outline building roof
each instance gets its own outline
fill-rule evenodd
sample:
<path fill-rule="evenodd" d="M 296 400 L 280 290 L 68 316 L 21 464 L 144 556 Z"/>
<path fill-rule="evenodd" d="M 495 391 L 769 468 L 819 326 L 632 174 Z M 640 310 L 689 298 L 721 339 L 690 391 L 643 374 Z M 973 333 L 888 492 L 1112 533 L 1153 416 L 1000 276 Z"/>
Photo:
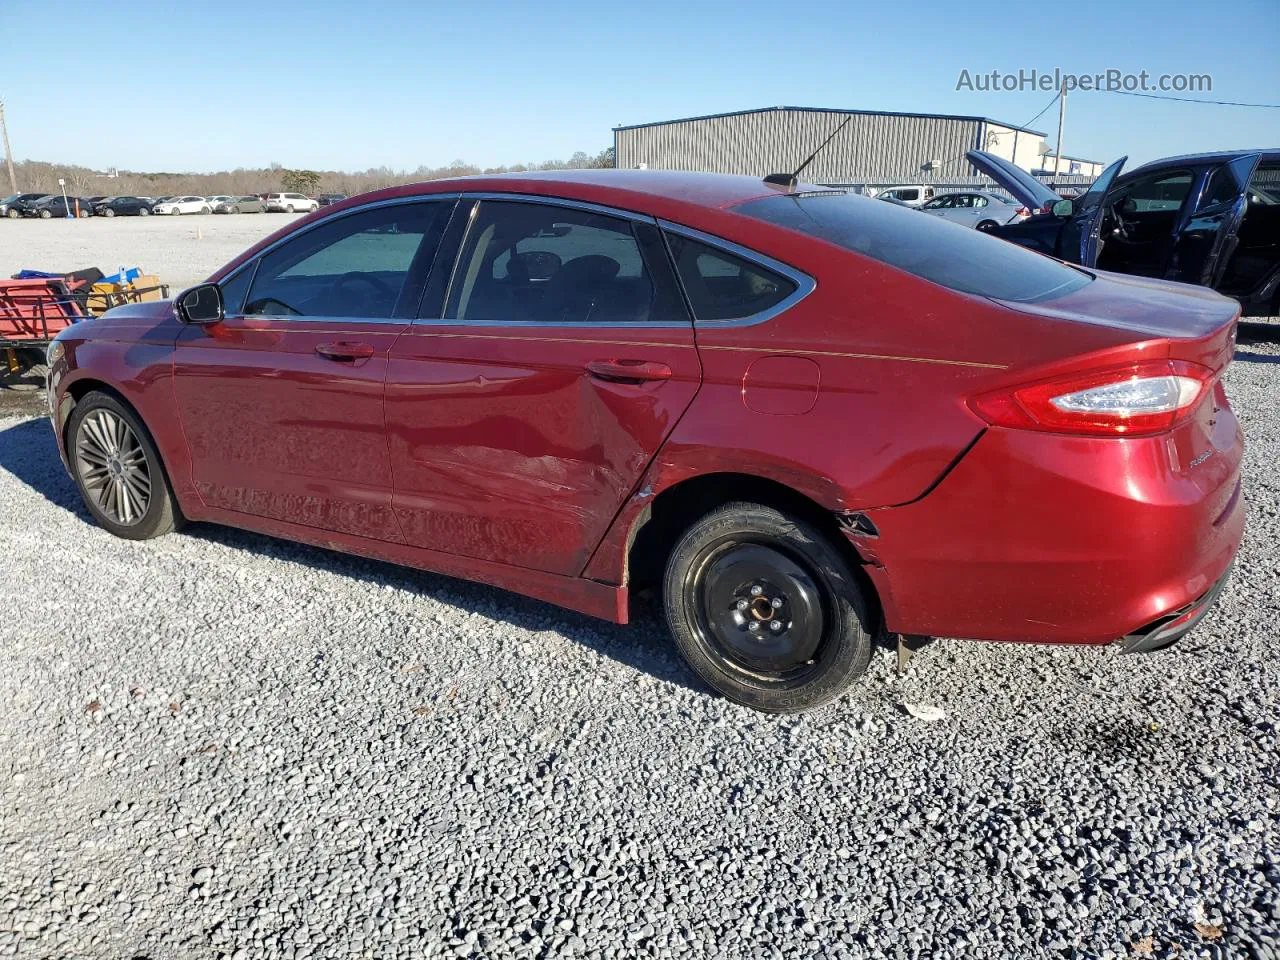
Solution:
<path fill-rule="evenodd" d="M 1094 160 L 1065 154 L 1059 155 L 1054 150 L 1049 150 L 1043 155 L 1047 157 L 1057 157 L 1064 160 L 1086 163 L 1097 165 L 1102 165 L 1102 161 Z"/>
<path fill-rule="evenodd" d="M 774 106 L 767 107 L 636 124 L 615 126 L 613 132 L 680 123 L 724 118 L 780 111 L 845 114 L 951 120 L 990 123 L 1011 129 L 1040 136 L 1047 136 L 1045 132 L 981 116 L 939 114 L 797 106 Z"/>

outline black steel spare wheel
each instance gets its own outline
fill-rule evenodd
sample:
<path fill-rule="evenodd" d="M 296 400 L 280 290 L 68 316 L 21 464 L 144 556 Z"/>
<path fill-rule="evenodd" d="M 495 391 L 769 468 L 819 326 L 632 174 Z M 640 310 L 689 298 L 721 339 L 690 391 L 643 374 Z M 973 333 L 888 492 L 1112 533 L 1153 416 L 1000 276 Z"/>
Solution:
<path fill-rule="evenodd" d="M 686 579 L 689 605 L 696 611 L 697 627 L 718 650 L 727 665 L 773 683 L 798 677 L 815 665 L 823 637 L 825 622 L 819 589 L 812 575 L 774 543 L 729 543 L 708 551 Z"/>
<path fill-rule="evenodd" d="M 860 579 L 847 565 L 844 554 L 827 535 L 799 518 L 759 504 L 731 503 L 704 516 L 689 527 L 669 557 L 664 586 L 668 622 L 680 651 L 698 675 L 727 698 L 757 709 L 778 713 L 799 712 L 836 699 L 867 666 L 871 649 L 871 625 Z"/>

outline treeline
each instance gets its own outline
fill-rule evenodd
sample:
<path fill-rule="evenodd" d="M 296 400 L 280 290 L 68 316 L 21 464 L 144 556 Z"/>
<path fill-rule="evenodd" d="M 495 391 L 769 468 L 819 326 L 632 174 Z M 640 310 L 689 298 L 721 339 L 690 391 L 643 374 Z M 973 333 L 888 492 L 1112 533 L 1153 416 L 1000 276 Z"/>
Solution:
<path fill-rule="evenodd" d="M 237 195 L 297 189 L 299 173 L 309 174 L 305 182 L 317 184 L 312 192 L 354 195 L 389 186 L 456 176 L 542 170 L 600 168 L 614 166 L 614 151 L 611 147 L 593 155 L 578 151 L 570 159 L 484 168 L 459 160 L 442 167 L 421 166 L 415 170 L 398 170 L 382 167 L 357 172 L 339 171 L 295 171 L 275 163 L 265 168 L 241 168 L 213 173 L 145 173 L 121 170 L 113 177 L 86 167 L 29 160 L 15 162 L 18 192 L 59 192 L 58 178 L 65 179 L 67 194 L 77 196 L 120 195 L 165 196 L 187 194 L 206 196 L 221 194 Z M 7 173 L 0 165 L 0 191 L 7 195 Z"/>

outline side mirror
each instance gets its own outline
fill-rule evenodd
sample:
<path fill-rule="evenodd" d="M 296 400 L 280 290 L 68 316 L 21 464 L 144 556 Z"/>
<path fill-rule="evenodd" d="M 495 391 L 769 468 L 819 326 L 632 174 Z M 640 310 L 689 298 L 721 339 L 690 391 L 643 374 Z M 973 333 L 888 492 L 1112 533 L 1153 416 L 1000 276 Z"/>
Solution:
<path fill-rule="evenodd" d="M 220 287 L 214 283 L 205 283 L 189 289 L 180 294 L 176 301 L 176 307 L 179 318 L 185 323 L 205 325 L 220 322 L 224 317 L 224 304 Z"/>
<path fill-rule="evenodd" d="M 1068 199 L 1063 199 L 1054 203 L 1051 208 L 1051 212 L 1053 216 L 1067 218 L 1072 217 L 1074 210 L 1074 205 L 1072 200 Z"/>

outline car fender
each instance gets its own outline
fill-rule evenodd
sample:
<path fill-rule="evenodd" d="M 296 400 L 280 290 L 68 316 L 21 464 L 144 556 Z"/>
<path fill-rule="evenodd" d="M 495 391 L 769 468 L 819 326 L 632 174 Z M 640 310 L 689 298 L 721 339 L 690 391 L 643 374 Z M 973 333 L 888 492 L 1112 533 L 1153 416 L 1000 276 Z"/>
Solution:
<path fill-rule="evenodd" d="M 114 393 L 133 408 L 151 433 L 181 508 L 200 503 L 191 479 L 191 465 L 175 401 L 172 379 L 174 344 L 182 328 L 168 301 L 152 301 L 120 307 L 84 324 L 92 324 L 94 336 L 89 340 L 76 336 L 78 323 L 59 337 L 65 348 L 65 357 L 50 373 L 51 407 L 56 407 L 54 419 L 60 451 L 66 456 L 64 445 L 66 423 L 75 405 L 70 399 L 86 381 L 99 384 Z"/>

